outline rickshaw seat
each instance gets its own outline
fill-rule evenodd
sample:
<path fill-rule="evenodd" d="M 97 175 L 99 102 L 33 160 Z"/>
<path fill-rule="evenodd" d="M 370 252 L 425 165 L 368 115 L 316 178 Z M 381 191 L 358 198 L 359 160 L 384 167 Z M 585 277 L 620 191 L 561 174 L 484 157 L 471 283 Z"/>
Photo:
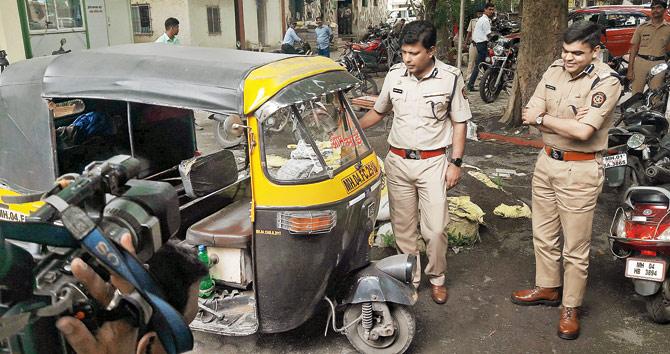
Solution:
<path fill-rule="evenodd" d="M 243 199 L 232 203 L 215 213 L 192 225 L 187 231 L 186 236 L 186 240 L 189 244 L 196 245 L 202 244 L 207 246 L 227 248 L 237 248 L 241 249 L 249 247 L 251 242 L 252 230 L 252 226 L 250 218 L 250 199 Z"/>

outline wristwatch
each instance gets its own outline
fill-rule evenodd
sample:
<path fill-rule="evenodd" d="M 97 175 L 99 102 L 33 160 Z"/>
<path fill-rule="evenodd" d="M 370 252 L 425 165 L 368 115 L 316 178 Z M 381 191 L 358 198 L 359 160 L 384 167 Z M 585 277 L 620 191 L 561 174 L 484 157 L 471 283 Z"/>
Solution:
<path fill-rule="evenodd" d="M 462 162 L 463 164 L 462 158 L 456 158 L 451 160 L 451 164 L 452 164 L 460 168 L 462 166 Z"/>
<path fill-rule="evenodd" d="M 541 113 L 541 114 L 537 116 L 535 121 L 536 125 L 542 125 L 543 123 L 543 119 L 546 114 L 546 111 L 545 113 Z"/>

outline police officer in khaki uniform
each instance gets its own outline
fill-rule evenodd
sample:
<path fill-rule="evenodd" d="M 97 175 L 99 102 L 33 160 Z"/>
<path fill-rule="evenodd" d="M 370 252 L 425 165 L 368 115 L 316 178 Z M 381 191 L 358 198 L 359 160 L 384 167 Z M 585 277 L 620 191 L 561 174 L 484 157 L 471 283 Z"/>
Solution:
<path fill-rule="evenodd" d="M 524 124 L 536 126 L 542 133 L 545 148 L 541 150 L 535 167 L 532 184 L 532 220 L 536 267 L 535 288 L 516 291 L 511 296 L 512 302 L 519 305 L 542 305 L 558 306 L 562 301 L 558 330 L 558 336 L 564 339 L 576 339 L 579 334 L 579 322 L 577 308 L 581 306 L 586 287 L 593 216 L 598 196 L 601 191 L 604 178 L 601 153 L 607 146 L 608 130 L 612 123 L 612 114 L 622 90 L 619 80 L 613 76 L 611 68 L 596 58 L 599 53 L 600 31 L 598 25 L 591 22 L 576 22 L 564 33 L 562 59 L 553 63 L 544 74 L 523 114 Z M 559 248 L 561 230 L 563 235 L 563 249 Z M 561 275 L 561 258 L 564 271 Z M 559 289 L 563 285 L 562 298 Z"/>
<path fill-rule="evenodd" d="M 428 260 L 425 271 L 430 280 L 432 299 L 439 304 L 446 303 L 448 296 L 445 281 L 447 242 L 445 228 L 448 222 L 448 211 L 447 190 L 455 186 L 461 178 L 461 167 L 466 135 L 466 121 L 471 118 L 469 104 L 465 96 L 464 80 L 459 70 L 434 58 L 436 38 L 435 27 L 428 21 L 415 21 L 406 25 L 401 40 L 403 62 L 392 67 L 386 77 L 383 87 L 374 107 L 360 121 L 363 129 L 376 124 L 392 109 L 394 114 L 393 123 L 388 140 L 391 146 L 385 162 L 392 225 L 398 247 L 403 253 L 419 255 L 417 226 L 419 222 L 422 237 L 425 241 Z M 422 267 L 418 265 L 413 284 L 418 288 Z M 451 157 L 448 161 L 448 149 Z"/>
<path fill-rule="evenodd" d="M 466 77 L 470 77 L 474 68 L 477 55 L 477 49 L 474 42 L 472 40 L 472 35 L 477 22 L 483 13 L 483 10 L 479 9 L 476 14 L 475 18 L 471 19 L 467 28 L 467 36 L 465 41 L 468 45 L 468 65 L 466 73 Z"/>
<path fill-rule="evenodd" d="M 647 76 L 651 68 L 655 65 L 664 62 L 666 50 L 670 41 L 670 24 L 664 21 L 664 15 L 667 5 L 665 1 L 654 0 L 652 4 L 651 11 L 651 20 L 644 23 L 637 28 L 631 40 L 630 56 L 627 77 L 632 82 L 631 87 L 632 94 L 642 92 L 645 86 Z M 659 75 L 650 82 L 650 88 L 657 88 L 661 86 L 663 79 L 663 75 Z"/>

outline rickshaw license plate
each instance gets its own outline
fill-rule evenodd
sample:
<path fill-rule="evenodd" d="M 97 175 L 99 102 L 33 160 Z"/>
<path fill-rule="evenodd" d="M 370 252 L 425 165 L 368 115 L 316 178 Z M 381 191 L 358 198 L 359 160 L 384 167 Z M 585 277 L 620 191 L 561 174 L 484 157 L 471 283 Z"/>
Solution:
<path fill-rule="evenodd" d="M 609 168 L 628 165 L 627 164 L 627 156 L 626 152 L 621 154 L 613 155 L 603 157 L 603 163 L 605 168 Z"/>
<path fill-rule="evenodd" d="M 656 259 L 654 260 L 634 258 L 628 258 L 626 264 L 625 277 L 631 278 L 655 281 L 664 282 L 666 270 L 666 261 Z"/>

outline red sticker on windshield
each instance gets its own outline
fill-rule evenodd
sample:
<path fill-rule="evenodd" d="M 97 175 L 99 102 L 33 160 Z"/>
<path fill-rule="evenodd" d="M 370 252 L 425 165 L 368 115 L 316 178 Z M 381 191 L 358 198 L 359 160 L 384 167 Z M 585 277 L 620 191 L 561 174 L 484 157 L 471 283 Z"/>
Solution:
<path fill-rule="evenodd" d="M 596 92 L 592 97 L 591 106 L 595 108 L 600 108 L 606 101 L 606 95 L 602 92 Z"/>

